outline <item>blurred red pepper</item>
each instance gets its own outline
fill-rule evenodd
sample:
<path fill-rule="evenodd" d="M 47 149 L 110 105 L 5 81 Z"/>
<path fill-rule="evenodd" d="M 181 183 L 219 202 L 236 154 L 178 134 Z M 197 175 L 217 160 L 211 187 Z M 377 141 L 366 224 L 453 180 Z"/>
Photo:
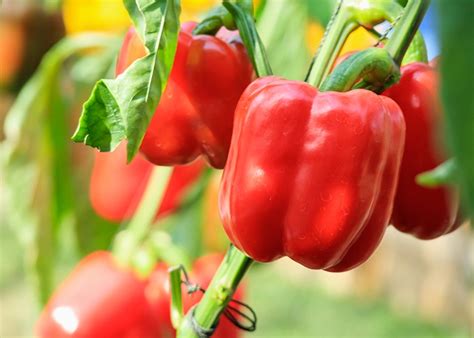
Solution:
<path fill-rule="evenodd" d="M 106 153 L 96 153 L 91 177 L 89 194 L 92 206 L 99 215 L 107 220 L 119 222 L 130 218 L 136 210 L 146 188 L 149 177 L 154 166 L 138 154 L 130 164 L 126 165 L 126 144 L 121 144 L 114 152 Z M 173 211 L 178 207 L 187 190 L 199 177 L 205 165 L 203 161 L 197 160 L 188 165 L 175 167 L 172 174 L 158 212 L 157 217 Z"/>
<path fill-rule="evenodd" d="M 170 297 L 169 274 L 166 265 L 163 263 L 158 265 L 150 277 L 150 281 L 146 292 L 153 309 L 153 312 L 160 324 L 160 337 L 175 337 L 175 331 L 171 324 L 170 307 Z M 194 264 L 189 276 L 192 283 L 196 283 L 203 288 L 207 288 L 212 278 L 223 259 L 223 255 L 219 254 L 210 254 L 197 259 Z M 238 338 L 240 330 L 229 321 L 226 317 L 222 316 L 215 332 L 212 338 Z M 198 292 L 189 294 L 183 285 L 183 305 L 185 313 L 202 298 L 202 293 Z M 242 284 L 237 290 L 233 297 L 238 300 L 242 300 L 244 291 Z"/>
<path fill-rule="evenodd" d="M 248 87 L 241 97 L 235 112 L 235 123 L 231 147 L 221 186 L 219 201 L 220 212 L 227 234 L 236 246 L 255 260 L 265 262 L 286 256 L 309 268 L 343 272 L 364 262 L 376 248 L 382 237 L 390 217 L 404 142 L 404 122 L 400 108 L 390 99 L 365 90 L 354 90 L 346 93 L 322 92 L 303 82 L 289 81 L 274 77 L 259 78 Z"/>
<path fill-rule="evenodd" d="M 157 337 L 158 327 L 152 315 L 151 309 L 145 294 L 146 280 L 140 280 L 130 269 L 120 266 L 108 252 L 95 252 L 82 260 L 56 291 L 49 301 L 36 324 L 36 334 L 41 338 L 81 337 L 94 338 L 130 338 L 134 337 L 147 338 Z"/>
<path fill-rule="evenodd" d="M 415 178 L 418 174 L 433 169 L 447 159 L 440 138 L 436 135 L 441 135 L 442 115 L 441 105 L 438 98 L 438 84 L 436 71 L 430 65 L 422 63 L 412 63 L 401 68 L 402 75 L 399 83 L 388 89 L 384 94 L 394 100 L 402 109 L 406 122 L 406 143 L 400 172 L 400 176 L 394 206 L 392 221 L 393 225 L 402 232 L 410 233 L 421 239 L 432 239 L 455 230 L 461 223 L 461 219 L 458 215 L 459 211 L 459 198 L 458 193 L 449 187 L 431 188 L 422 187 L 415 182 Z"/>
<path fill-rule="evenodd" d="M 170 310 L 169 277 L 165 263 L 158 264 L 154 272 L 147 279 L 139 279 L 131 269 L 120 266 L 109 252 L 100 251 L 92 254 L 83 259 L 56 291 L 49 301 L 36 324 L 36 333 L 39 338 L 85 338 L 165 338 L 174 336 L 175 332 L 171 325 Z M 190 274 L 191 281 L 204 288 L 208 286 L 223 257 L 221 254 L 211 254 L 200 258 L 194 263 L 193 270 Z M 239 329 L 226 319 L 222 318 L 214 336 L 218 338 L 239 338 Z M 200 300 L 203 295 L 199 292 L 188 294 L 184 292 L 184 307 L 186 311 Z M 241 286 L 233 297 L 242 300 L 243 290 Z"/>
<path fill-rule="evenodd" d="M 152 163 L 159 165 L 172 165 L 189 163 L 202 154 L 214 168 L 223 168 L 227 158 L 232 130 L 234 109 L 241 94 L 251 80 L 253 72 L 244 47 L 240 41 L 237 34 L 222 30 L 216 36 L 200 35 L 194 36 L 190 34 L 195 24 L 185 22 L 179 35 L 176 56 L 167 86 L 142 142 L 141 151 Z M 144 48 L 133 28 L 128 33 L 123 44 L 117 66 L 117 75 L 122 72 L 137 58 L 145 54 Z"/>

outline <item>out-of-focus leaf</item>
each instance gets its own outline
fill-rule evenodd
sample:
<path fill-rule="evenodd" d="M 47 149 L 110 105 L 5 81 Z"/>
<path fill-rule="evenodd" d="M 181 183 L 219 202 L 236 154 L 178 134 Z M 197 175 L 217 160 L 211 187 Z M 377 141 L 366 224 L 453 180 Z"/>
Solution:
<path fill-rule="evenodd" d="M 472 74 L 474 74 L 474 36 L 472 32 L 472 20 L 474 13 L 474 2 L 470 0 L 458 0 L 454 1 L 438 0 L 437 5 L 440 25 L 441 51 L 440 65 L 441 73 L 441 96 L 446 115 L 446 128 L 451 148 L 458 165 L 459 182 L 466 209 L 474 216 L 474 107 Z"/>
<path fill-rule="evenodd" d="M 148 55 L 135 61 L 127 70 L 115 79 L 111 80 L 101 80 L 96 84 L 90 97 L 85 104 L 77 129 L 73 137 L 74 142 L 82 142 L 103 151 L 112 151 L 122 140 L 127 139 L 128 161 L 132 159 L 138 150 L 149 123 L 164 90 L 174 59 L 177 43 L 180 7 L 178 0 L 125 0 L 124 3 L 148 51 Z"/>
<path fill-rule="evenodd" d="M 330 19 L 334 9 L 338 1 L 332 0 L 320 0 L 316 1 L 312 0 L 305 0 L 308 7 L 310 17 L 321 24 L 326 26 Z"/>
<path fill-rule="evenodd" d="M 207 169 L 185 197 L 179 212 L 175 213 L 160 221 L 156 224 L 159 229 L 164 229 L 168 231 L 172 238 L 172 242 L 176 245 L 186 250 L 186 254 L 192 258 L 196 258 L 203 254 L 202 235 L 201 225 L 203 216 L 203 199 L 204 191 L 210 179 L 211 173 L 211 169 Z"/>
<path fill-rule="evenodd" d="M 259 19 L 257 23 L 257 28 L 261 38 L 266 48 L 268 57 L 274 73 L 276 75 L 291 79 L 302 79 L 310 62 L 310 55 L 306 45 L 305 35 L 308 23 L 308 8 L 303 1 L 267 1 L 262 11 L 259 15 Z"/>
<path fill-rule="evenodd" d="M 60 232 L 62 225 L 72 223 L 75 197 L 71 182 L 72 176 L 72 168 L 67 117 L 70 106 L 63 95 L 67 90 L 60 81 L 61 70 L 66 59 L 79 51 L 91 48 L 106 47 L 118 40 L 109 36 L 88 34 L 63 40 L 47 53 L 38 70 L 22 90 L 7 116 L 5 122 L 4 130 L 6 138 L 0 147 L 2 172 L 5 180 L 6 220 L 25 247 L 27 260 L 35 267 L 38 279 L 41 301 L 46 300 L 54 283 L 54 265 Z"/>

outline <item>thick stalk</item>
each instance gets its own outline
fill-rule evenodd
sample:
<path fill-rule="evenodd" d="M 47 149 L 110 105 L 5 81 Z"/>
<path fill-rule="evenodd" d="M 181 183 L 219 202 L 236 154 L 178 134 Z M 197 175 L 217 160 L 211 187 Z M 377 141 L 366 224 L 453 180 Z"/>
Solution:
<path fill-rule="evenodd" d="M 181 322 L 177 332 L 177 337 L 182 338 L 200 338 L 194 327 L 193 322 L 203 329 L 208 330 L 214 327 L 218 321 L 219 317 L 224 310 L 231 299 L 238 285 L 253 261 L 233 246 L 231 246 L 208 288 L 198 306 L 196 307 L 186 315 L 185 320 Z"/>
<path fill-rule="evenodd" d="M 391 37 L 385 48 L 390 54 L 397 64 L 400 65 L 407 50 L 416 33 L 429 6 L 431 0 L 412 0 L 407 3 L 404 12 L 404 14 L 397 24 Z"/>
<path fill-rule="evenodd" d="M 325 35 L 317 52 L 305 81 L 310 84 L 316 87 L 319 87 L 323 79 L 329 72 L 331 66 L 342 48 L 345 41 L 351 32 L 357 28 L 358 24 L 352 20 L 352 16 L 341 1 L 326 31 Z"/>
<path fill-rule="evenodd" d="M 399 71 L 399 66 L 404 56 L 416 33 L 429 4 L 429 0 L 410 0 L 407 5 L 405 13 L 399 22 L 395 27 L 393 34 L 395 39 L 389 41 L 383 50 L 378 48 L 371 48 L 353 55 L 339 65 L 321 86 L 321 91 L 347 91 L 353 88 L 364 88 L 379 93 L 398 81 Z"/>
<path fill-rule="evenodd" d="M 338 5 L 336 10 L 327 29 L 325 36 L 314 59 L 306 79 L 307 82 L 318 88 L 329 72 L 337 56 L 341 50 L 350 33 L 360 26 L 370 29 L 375 25 L 386 20 L 393 22 L 398 15 L 402 12 L 402 7 L 392 0 L 365 0 L 363 4 L 358 0 L 341 0 Z"/>
<path fill-rule="evenodd" d="M 330 91 L 345 92 L 351 90 L 357 82 L 362 81 L 364 88 L 371 90 L 377 93 L 382 92 L 387 87 L 397 82 L 400 76 L 399 68 L 386 50 L 379 48 L 369 48 L 353 55 L 339 65 L 323 83 L 320 88 L 321 91 Z"/>
<path fill-rule="evenodd" d="M 393 0 L 365 0 L 362 5 L 360 0 L 341 0 L 328 27 L 324 38 L 310 68 L 310 70 L 305 81 L 318 88 L 328 74 L 337 56 L 340 52 L 344 44 L 350 33 L 360 26 L 370 30 L 377 24 L 386 20 L 394 24 L 397 19 L 403 12 L 403 8 Z M 426 59 L 426 50 L 422 36 L 418 33 L 415 40 L 416 43 L 410 48 L 411 52 L 411 59 Z"/>

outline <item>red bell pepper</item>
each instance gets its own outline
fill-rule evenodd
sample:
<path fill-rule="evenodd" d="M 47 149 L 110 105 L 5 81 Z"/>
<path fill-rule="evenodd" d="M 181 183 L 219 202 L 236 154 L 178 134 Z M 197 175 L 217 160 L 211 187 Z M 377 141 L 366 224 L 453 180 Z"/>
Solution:
<path fill-rule="evenodd" d="M 401 68 L 402 75 L 399 83 L 388 89 L 384 94 L 394 100 L 402 109 L 406 122 L 406 143 L 400 171 L 400 176 L 394 206 L 392 221 L 393 225 L 402 232 L 410 233 L 421 239 L 432 239 L 455 230 L 461 223 L 461 219 L 458 215 L 459 209 L 459 195 L 452 189 L 447 187 L 431 188 L 422 187 L 415 182 L 415 178 L 418 174 L 433 169 L 447 159 L 440 141 L 436 136 L 440 131 L 440 125 L 442 121 L 442 114 L 441 105 L 438 99 L 438 87 L 436 71 L 430 65 L 422 63 L 412 63 Z"/>
<path fill-rule="evenodd" d="M 146 187 L 153 165 L 138 154 L 128 166 L 125 162 L 126 156 L 126 144 L 121 144 L 114 152 L 106 153 L 96 153 L 91 177 L 89 194 L 92 206 L 99 215 L 108 220 L 119 222 L 130 218 L 138 206 Z M 187 166 L 175 166 L 156 217 L 165 215 L 175 210 L 179 205 L 187 190 L 199 177 L 205 165 L 203 161 L 197 160 Z"/>
<path fill-rule="evenodd" d="M 363 263 L 376 248 L 382 237 L 390 217 L 404 141 L 404 120 L 400 109 L 392 100 L 365 90 L 354 90 L 346 93 L 322 92 L 303 82 L 289 81 L 274 77 L 264 77 L 253 82 L 243 94 L 236 109 L 233 136 L 228 160 L 222 181 L 219 199 L 220 214 L 226 231 L 231 240 L 238 248 L 257 261 L 269 262 L 285 255 L 309 268 L 336 271 L 344 271 Z"/>
<path fill-rule="evenodd" d="M 152 163 L 159 165 L 173 165 L 189 163 L 201 154 L 214 168 L 223 168 L 227 158 L 231 138 L 234 110 L 239 97 L 251 80 L 253 71 L 244 48 L 235 32 L 221 31 L 216 36 L 200 35 L 194 36 L 190 33 L 196 24 L 186 22 L 180 32 L 175 60 L 166 88 L 142 142 L 141 151 Z M 144 48 L 132 27 L 128 33 L 123 44 L 117 66 L 117 74 L 123 72 L 129 64 L 139 57 L 145 54 Z"/>
<path fill-rule="evenodd" d="M 172 326 L 170 312 L 170 294 L 169 275 L 167 266 L 163 263 L 158 265 L 150 277 L 150 282 L 147 288 L 147 295 L 153 309 L 153 311 L 160 328 L 160 337 L 175 337 L 175 331 Z M 223 258 L 222 254 L 211 254 L 197 259 L 194 264 L 189 276 L 192 283 L 196 283 L 206 290 L 211 280 Z M 229 321 L 226 317 L 222 317 L 212 338 L 236 338 L 240 337 L 240 330 Z M 202 292 L 197 292 L 188 294 L 183 285 L 183 303 L 184 311 L 187 312 L 191 307 L 199 302 L 202 297 Z M 244 291 L 241 285 L 234 295 L 235 299 L 242 300 Z"/>
<path fill-rule="evenodd" d="M 129 268 L 120 267 L 109 252 L 95 252 L 82 260 L 69 276 L 56 291 L 44 309 L 36 325 L 36 333 L 38 337 L 43 338 L 84 337 L 91 338 L 128 338 L 135 337 L 152 338 L 157 337 L 158 329 L 145 294 L 146 280 L 139 279 Z"/>
<path fill-rule="evenodd" d="M 131 269 L 119 265 L 109 252 L 96 252 L 83 259 L 56 291 L 41 314 L 36 326 L 36 334 L 41 338 L 75 338 L 165 338 L 174 336 L 175 332 L 171 325 L 170 310 L 169 277 L 165 263 L 158 264 L 155 270 L 148 278 L 139 279 Z M 223 257 L 221 254 L 212 254 L 200 258 L 195 262 L 190 277 L 192 282 L 206 288 L 209 284 Z M 222 338 L 239 338 L 239 329 L 223 317 L 213 337 Z M 200 300 L 203 295 L 199 292 L 191 294 L 184 293 L 184 306 L 186 311 Z M 233 297 L 242 300 L 243 290 L 241 286 Z"/>

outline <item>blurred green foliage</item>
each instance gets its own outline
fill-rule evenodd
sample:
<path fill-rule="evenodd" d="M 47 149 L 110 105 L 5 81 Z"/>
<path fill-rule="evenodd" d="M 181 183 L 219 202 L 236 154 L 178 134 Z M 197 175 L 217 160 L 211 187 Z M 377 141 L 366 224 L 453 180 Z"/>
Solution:
<path fill-rule="evenodd" d="M 441 93 L 446 115 L 446 127 L 449 141 L 457 164 L 460 186 L 465 199 L 465 206 L 474 217 L 474 108 L 472 76 L 474 69 L 473 65 L 474 57 L 474 38 L 472 26 L 472 22 L 474 11 L 474 0 L 459 0 L 453 1 L 437 0 L 440 25 L 441 51 L 442 56 L 440 60 L 441 66 Z"/>
<path fill-rule="evenodd" d="M 248 338 L 267 337 L 284 337 L 288 338 L 317 337 L 325 338 L 360 337 L 395 338 L 393 337 L 418 338 L 424 337 L 439 338 L 469 337 L 468 328 L 458 328 L 420 320 L 416 315 L 407 314 L 403 315 L 393 311 L 381 300 L 365 300 L 354 297 L 329 295 L 315 280 L 300 279 L 268 266 L 254 266 L 247 278 L 248 286 L 248 295 L 246 302 L 256 310 L 258 316 L 257 331 L 247 335 Z"/>
<path fill-rule="evenodd" d="M 117 52 L 118 40 L 109 36 L 99 35 L 84 35 L 63 39 L 45 55 L 37 71 L 22 89 L 6 118 L 4 128 L 6 139 L 0 145 L 0 162 L 5 181 L 4 194 L 6 207 L 5 212 L 6 225 L 10 227 L 22 246 L 24 259 L 30 275 L 38 288 L 41 302 L 46 301 L 56 284 L 63 276 L 57 274 L 56 266 L 65 260 L 71 262 L 88 252 L 100 248 L 106 248 L 116 228 L 108 226 L 92 213 L 91 207 L 84 208 L 84 193 L 84 187 L 89 178 L 80 169 L 82 163 L 76 163 L 70 140 L 71 131 L 70 126 L 77 99 L 83 96 L 84 91 L 90 91 L 93 82 L 86 83 L 74 82 L 64 71 L 77 54 L 96 48 L 101 48 L 101 57 L 108 60 L 95 69 L 95 77 L 104 76 Z M 91 227 L 97 231 L 98 224 L 103 225 L 100 232 L 91 233 Z"/>

